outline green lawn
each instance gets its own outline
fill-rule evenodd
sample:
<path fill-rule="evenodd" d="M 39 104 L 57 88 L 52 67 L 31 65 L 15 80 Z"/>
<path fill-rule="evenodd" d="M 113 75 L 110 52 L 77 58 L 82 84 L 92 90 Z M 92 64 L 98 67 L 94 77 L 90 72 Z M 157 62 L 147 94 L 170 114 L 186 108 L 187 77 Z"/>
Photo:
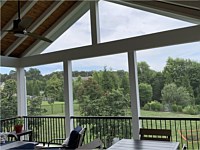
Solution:
<path fill-rule="evenodd" d="M 42 101 L 42 105 L 51 105 L 47 102 L 49 101 Z M 64 102 L 55 101 L 54 104 L 64 104 Z"/>
<path fill-rule="evenodd" d="M 141 116 L 144 117 L 166 117 L 183 118 L 200 118 L 200 115 L 191 115 L 178 113 L 170 112 L 161 112 L 149 111 L 141 110 Z M 64 115 L 64 102 L 57 102 L 57 101 L 51 106 L 47 101 L 43 101 L 42 103 L 42 107 L 46 109 L 48 111 L 43 115 L 53 115 L 60 116 Z M 74 100 L 74 116 L 80 116 L 79 105 L 76 100 L 75 102 Z M 131 116 L 130 110 L 127 110 L 126 116 Z"/>
<path fill-rule="evenodd" d="M 182 118 L 200 118 L 200 115 L 191 115 L 178 113 L 170 112 L 161 112 L 149 111 L 141 110 L 141 116 L 146 117 L 167 117 Z"/>

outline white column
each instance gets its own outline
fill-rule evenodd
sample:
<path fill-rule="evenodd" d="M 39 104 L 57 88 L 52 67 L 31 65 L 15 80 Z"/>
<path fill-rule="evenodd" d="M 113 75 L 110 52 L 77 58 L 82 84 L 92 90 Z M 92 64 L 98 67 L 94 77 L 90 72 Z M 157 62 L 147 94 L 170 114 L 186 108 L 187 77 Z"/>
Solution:
<path fill-rule="evenodd" d="M 136 55 L 136 51 L 131 51 L 133 52 L 128 52 L 128 57 L 129 71 L 130 89 L 131 108 L 132 118 L 132 125 L 133 135 L 133 139 L 139 139 L 139 130 L 140 124 L 139 120 L 140 112 L 140 108 L 139 91 L 138 81 L 137 70 L 137 64 Z"/>
<path fill-rule="evenodd" d="M 96 0 L 92 1 L 90 1 L 90 13 L 91 27 L 91 31 L 92 45 L 94 45 L 100 43 L 100 35 L 99 20 L 99 16 L 98 1 Z"/>
<path fill-rule="evenodd" d="M 69 136 L 70 132 L 73 128 L 73 122 L 74 121 L 70 120 L 70 116 L 73 116 L 74 113 L 73 108 L 73 93 L 72 76 L 72 66 L 71 61 L 69 61 L 67 60 L 63 62 L 64 70 L 64 93 L 65 109 L 65 115 L 66 131 L 66 137 Z"/>
<path fill-rule="evenodd" d="M 26 85 L 26 80 L 24 68 L 16 68 L 17 72 L 17 99 L 18 107 L 17 111 L 18 110 L 17 114 L 19 115 L 17 116 L 27 116 L 27 100 Z"/>

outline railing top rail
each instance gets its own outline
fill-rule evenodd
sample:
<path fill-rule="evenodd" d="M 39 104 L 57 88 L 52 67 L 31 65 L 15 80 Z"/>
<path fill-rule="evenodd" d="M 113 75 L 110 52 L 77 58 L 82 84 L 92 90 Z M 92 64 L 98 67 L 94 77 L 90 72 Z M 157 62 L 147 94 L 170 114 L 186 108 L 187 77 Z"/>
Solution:
<path fill-rule="evenodd" d="M 0 121 L 7 121 L 12 120 L 20 117 L 13 117 L 11 118 L 0 119 Z"/>
<path fill-rule="evenodd" d="M 127 116 L 72 116 L 70 117 L 71 119 L 75 118 L 84 119 L 82 118 L 88 119 L 92 118 L 93 119 L 130 119 L 133 117 Z"/>
<path fill-rule="evenodd" d="M 72 116 L 69 118 L 74 119 L 132 119 L 132 117 L 130 116 L 115 116 L 117 117 L 113 116 Z M 140 120 L 185 120 L 196 121 L 200 121 L 200 118 L 182 118 L 166 117 L 139 117 Z M 65 118 L 65 116 L 22 116 L 25 118 Z M 14 117 L 10 118 L 2 119 L 0 121 L 6 121 L 18 118 L 19 117 Z"/>
<path fill-rule="evenodd" d="M 22 116 L 25 118 L 65 118 L 65 116 Z"/>
<path fill-rule="evenodd" d="M 143 119 L 154 120 L 194 120 L 195 121 L 199 120 L 200 122 L 200 118 L 182 118 L 168 117 L 163 117 L 165 118 L 161 117 L 139 117 L 139 119 Z"/>

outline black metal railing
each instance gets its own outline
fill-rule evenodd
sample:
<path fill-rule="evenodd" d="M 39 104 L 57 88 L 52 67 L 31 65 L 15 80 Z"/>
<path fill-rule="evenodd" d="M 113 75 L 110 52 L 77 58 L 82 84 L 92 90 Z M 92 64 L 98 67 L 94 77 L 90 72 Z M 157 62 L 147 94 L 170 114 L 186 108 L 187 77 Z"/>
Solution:
<path fill-rule="evenodd" d="M 114 140 L 125 138 L 129 139 L 132 138 L 132 124 L 131 117 L 78 117 L 72 116 L 71 119 L 73 120 L 74 126 L 80 125 L 87 128 L 87 132 L 86 133 L 84 142 L 88 143 L 96 138 L 100 138 L 103 142 L 105 148 L 110 146 Z M 172 132 L 172 136 L 171 140 L 180 142 L 180 148 L 183 144 L 187 144 L 188 149 L 200 149 L 200 118 L 176 118 L 144 117 L 140 117 L 141 128 L 158 129 L 170 129 Z M 53 138 L 66 138 L 65 133 L 65 117 L 53 116 L 43 116 L 33 117 L 27 116 L 24 117 L 25 127 L 29 129 L 33 130 L 33 137 L 34 141 L 45 143 L 49 141 Z M 3 131 L 12 131 L 16 118 L 7 119 L 1 120 L 1 127 Z"/>
<path fill-rule="evenodd" d="M 24 125 L 28 127 L 27 128 L 32 130 L 33 132 L 33 137 L 34 141 L 40 142 L 43 143 L 48 143 L 51 139 L 58 138 L 66 138 L 65 133 L 66 133 L 65 128 L 65 117 L 63 116 L 38 116 L 34 117 L 30 116 L 25 116 L 25 122 L 28 124 Z M 53 141 L 56 143 L 58 143 L 58 141 Z"/>
<path fill-rule="evenodd" d="M 169 118 L 151 117 L 140 117 L 141 122 L 141 126 L 142 128 L 153 129 L 169 129 L 173 132 L 172 133 L 171 141 L 176 141 L 180 142 L 180 146 L 181 148 L 183 144 L 187 145 L 187 148 L 190 149 L 200 149 L 200 118 Z"/>
<path fill-rule="evenodd" d="M 88 143 L 93 140 L 97 138 L 100 138 L 104 144 L 104 147 L 108 147 L 111 146 L 114 138 L 117 140 L 118 139 L 126 138 L 128 139 L 132 138 L 132 132 L 131 117 L 95 117 L 91 116 L 89 117 L 71 117 L 71 119 L 73 119 L 74 126 L 80 125 L 87 128 L 87 131 L 84 140 L 84 142 Z"/>
<path fill-rule="evenodd" d="M 16 124 L 17 120 L 19 117 L 11 117 L 13 118 L 3 119 L 1 121 L 1 131 L 7 132 L 15 130 L 14 129 L 14 125 Z"/>

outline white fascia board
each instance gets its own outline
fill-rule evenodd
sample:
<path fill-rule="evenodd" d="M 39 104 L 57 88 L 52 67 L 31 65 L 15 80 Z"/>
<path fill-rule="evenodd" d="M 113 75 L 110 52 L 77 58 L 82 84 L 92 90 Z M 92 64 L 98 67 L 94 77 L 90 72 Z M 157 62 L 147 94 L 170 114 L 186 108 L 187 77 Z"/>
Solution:
<path fill-rule="evenodd" d="M 89 2 L 87 1 L 82 1 L 77 4 L 68 11 L 50 28 L 42 35 L 45 36 L 54 41 L 55 40 L 70 27 L 82 16 L 89 10 Z M 39 54 L 47 48 L 50 44 L 50 43 L 45 42 L 37 40 L 34 44 L 27 49 L 21 56 L 22 57 L 34 55 Z"/>
<path fill-rule="evenodd" d="M 0 66 L 5 67 L 19 67 L 19 58 L 10 57 L 4 56 L 0 56 L 1 63 Z"/>
<path fill-rule="evenodd" d="M 196 18 L 187 16 L 182 14 L 181 16 L 181 14 L 177 14 L 173 12 L 171 12 L 157 8 L 147 7 L 149 6 L 143 6 L 139 4 L 135 4 L 133 1 L 123 0 L 107 0 L 107 1 L 118 4 L 134 8 L 141 10 L 148 11 L 146 12 L 151 12 L 157 14 L 165 16 L 172 18 L 178 19 L 181 20 L 192 23 L 196 24 L 200 24 L 200 20 Z"/>
<path fill-rule="evenodd" d="M 195 26 L 178 29 L 167 31 L 156 33 L 130 38 L 115 41 L 104 43 L 102 43 L 95 45 L 86 46 L 78 48 L 74 48 L 46 54 L 35 55 L 35 56 L 24 57 L 20 59 L 20 66 L 25 67 L 40 65 L 61 62 L 65 60 L 72 60 L 88 58 L 114 54 L 127 52 L 135 50 L 135 51 L 148 49 L 161 47 L 181 44 L 195 42 L 200 41 L 200 24 Z"/>

